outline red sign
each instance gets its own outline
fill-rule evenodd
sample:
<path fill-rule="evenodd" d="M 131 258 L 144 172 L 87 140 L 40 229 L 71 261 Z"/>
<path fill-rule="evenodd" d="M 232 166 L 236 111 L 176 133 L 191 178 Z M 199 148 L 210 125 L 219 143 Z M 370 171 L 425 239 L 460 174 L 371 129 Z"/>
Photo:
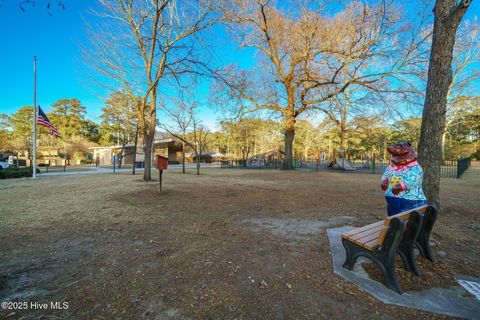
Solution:
<path fill-rule="evenodd" d="M 156 157 L 156 168 L 159 170 L 166 170 L 168 166 L 168 158 L 158 155 Z"/>

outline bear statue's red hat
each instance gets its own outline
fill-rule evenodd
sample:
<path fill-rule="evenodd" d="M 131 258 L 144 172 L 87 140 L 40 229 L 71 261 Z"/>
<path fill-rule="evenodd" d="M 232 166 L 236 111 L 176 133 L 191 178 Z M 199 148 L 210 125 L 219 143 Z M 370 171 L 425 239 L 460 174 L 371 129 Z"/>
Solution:
<path fill-rule="evenodd" d="M 416 154 L 414 149 L 409 141 L 404 141 L 393 144 L 386 149 L 392 156 L 391 162 L 395 165 L 399 166 L 400 165 L 405 165 L 414 161 L 416 161 Z"/>

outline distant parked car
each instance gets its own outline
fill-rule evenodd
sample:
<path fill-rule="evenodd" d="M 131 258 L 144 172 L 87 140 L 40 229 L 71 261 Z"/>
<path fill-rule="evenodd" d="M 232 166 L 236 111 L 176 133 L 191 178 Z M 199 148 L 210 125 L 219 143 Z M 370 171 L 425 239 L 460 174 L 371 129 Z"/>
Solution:
<path fill-rule="evenodd" d="M 0 162 L 0 170 L 2 170 L 8 168 L 10 165 L 6 162 Z"/>

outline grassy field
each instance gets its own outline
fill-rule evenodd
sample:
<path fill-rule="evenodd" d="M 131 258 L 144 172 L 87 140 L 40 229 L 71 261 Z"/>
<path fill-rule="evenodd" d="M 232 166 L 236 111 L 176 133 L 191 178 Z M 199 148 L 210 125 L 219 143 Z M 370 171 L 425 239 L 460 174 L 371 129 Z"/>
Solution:
<path fill-rule="evenodd" d="M 139 175 L 132 176 L 127 173 L 45 177 L 37 180 L 23 179 L 0 181 L 0 301 L 68 302 L 68 310 L 0 311 L 0 319 L 40 319 L 40 315 L 50 315 L 54 319 L 370 319 L 410 319 L 414 318 L 445 319 L 444 316 L 384 304 L 369 296 L 352 284 L 333 274 L 326 230 L 331 227 L 346 225 L 360 226 L 385 218 L 385 206 L 377 175 L 337 172 L 294 172 L 223 169 L 206 169 L 201 176 L 169 169 L 164 175 L 164 193 L 157 193 L 157 181 L 144 183 Z M 421 263 L 426 275 L 417 284 L 399 270 L 400 282 L 409 290 L 418 290 L 430 286 L 450 286 L 455 272 L 480 277 L 479 180 L 443 179 L 442 184 L 443 210 L 432 235 L 435 242 L 434 252 L 440 253 L 438 264 Z"/>

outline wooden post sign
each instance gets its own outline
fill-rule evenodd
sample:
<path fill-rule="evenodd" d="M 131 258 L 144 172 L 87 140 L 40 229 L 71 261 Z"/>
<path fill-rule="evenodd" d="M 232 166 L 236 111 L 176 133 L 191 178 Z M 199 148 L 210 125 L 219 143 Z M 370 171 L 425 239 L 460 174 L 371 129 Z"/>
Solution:
<path fill-rule="evenodd" d="M 166 170 L 168 166 L 168 158 L 158 155 L 156 157 L 156 167 L 159 171 L 159 192 L 163 191 L 162 190 L 162 178 L 163 170 Z"/>

